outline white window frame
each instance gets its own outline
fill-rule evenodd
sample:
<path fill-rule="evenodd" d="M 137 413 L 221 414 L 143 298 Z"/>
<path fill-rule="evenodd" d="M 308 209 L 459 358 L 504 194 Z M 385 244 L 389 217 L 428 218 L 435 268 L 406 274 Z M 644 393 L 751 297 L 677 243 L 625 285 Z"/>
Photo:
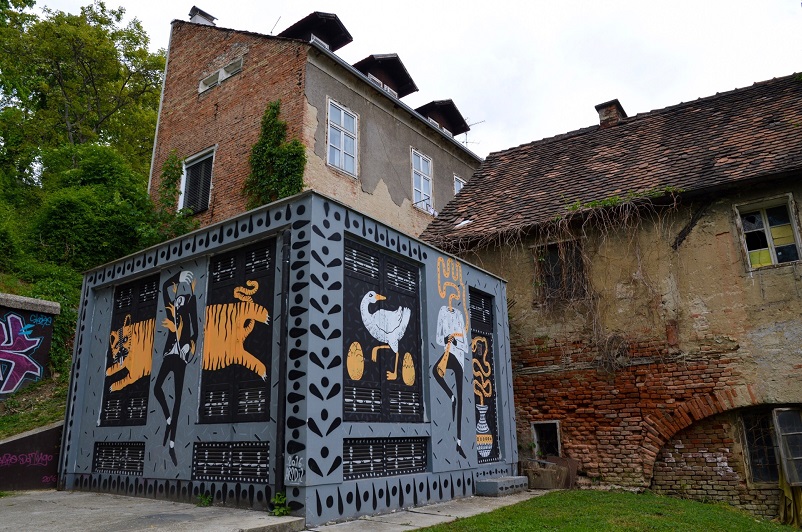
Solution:
<path fill-rule="evenodd" d="M 214 185 L 214 160 L 216 155 L 217 145 L 215 145 L 191 156 L 185 159 L 182 166 L 183 170 L 180 185 L 178 203 L 177 207 L 179 211 L 185 207 L 185 194 L 187 182 L 187 168 L 210 158 L 212 159 L 212 169 L 210 177 L 209 190 L 209 196 L 206 202 L 206 208 L 196 212 L 202 212 L 210 207 L 212 190 Z"/>
<path fill-rule="evenodd" d="M 454 175 L 454 195 L 456 196 L 466 184 L 466 180 L 462 179 L 462 178 L 455 174 Z M 457 185 L 459 182 L 459 190 L 457 189 Z"/>
<path fill-rule="evenodd" d="M 328 165 L 355 178 L 358 177 L 359 160 L 358 156 L 359 148 L 359 116 L 354 112 L 345 106 L 334 100 L 329 98 L 327 101 L 327 123 L 326 134 L 327 138 L 326 149 L 326 160 Z M 347 115 L 353 118 L 354 122 L 354 131 L 350 132 L 346 129 L 344 124 L 338 124 L 332 121 L 331 110 L 332 106 L 338 109 L 343 117 Z M 344 154 L 353 157 L 354 163 L 353 173 L 346 168 Z M 346 137 L 353 139 L 353 154 L 349 153 L 345 150 L 345 141 Z M 333 128 L 340 134 L 340 145 L 335 145 L 331 133 Z M 339 155 L 339 162 L 333 160 L 332 155 L 332 149 L 336 150 Z"/>
<path fill-rule="evenodd" d="M 411 147 L 410 155 L 412 186 L 412 197 L 413 205 L 417 208 L 435 216 L 433 192 L 433 163 L 432 159 L 416 149 Z M 415 169 L 415 161 L 416 157 L 428 163 L 429 174 L 426 174 L 422 164 L 420 169 Z M 429 193 L 427 197 L 423 186 L 424 182 L 428 182 Z M 421 186 L 416 188 L 416 177 L 420 180 Z"/>
<path fill-rule="evenodd" d="M 198 92 L 202 93 L 215 87 L 228 78 L 240 73 L 242 70 L 244 60 L 244 56 L 240 56 L 203 79 L 199 83 Z"/>
<path fill-rule="evenodd" d="M 736 224 L 746 267 L 748 271 L 753 271 L 793 264 L 802 260 L 802 247 L 800 247 L 800 237 L 797 216 L 797 211 L 792 193 L 787 193 L 756 202 L 743 203 L 734 205 Z M 797 260 L 778 262 L 774 241 L 768 231 L 769 227 L 765 210 L 785 205 L 788 211 L 790 223 L 798 256 Z M 770 255 L 771 264 L 753 266 L 750 257 L 750 252 L 747 246 L 746 235 L 742 220 L 742 215 L 759 210 L 762 216 L 763 230 L 766 234 L 766 238 Z"/>

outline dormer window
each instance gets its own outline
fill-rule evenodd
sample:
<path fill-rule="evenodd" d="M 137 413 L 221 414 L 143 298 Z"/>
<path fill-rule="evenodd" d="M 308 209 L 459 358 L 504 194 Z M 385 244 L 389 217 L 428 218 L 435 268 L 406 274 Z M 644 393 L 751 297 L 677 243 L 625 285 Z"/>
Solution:
<path fill-rule="evenodd" d="M 367 75 L 369 80 L 380 88 L 383 88 L 384 86 L 383 82 L 377 77 L 370 73 Z"/>

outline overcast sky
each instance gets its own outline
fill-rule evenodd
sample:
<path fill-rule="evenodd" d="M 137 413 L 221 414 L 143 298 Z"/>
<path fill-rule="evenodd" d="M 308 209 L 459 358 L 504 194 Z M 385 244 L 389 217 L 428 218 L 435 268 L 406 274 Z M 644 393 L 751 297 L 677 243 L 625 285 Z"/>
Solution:
<path fill-rule="evenodd" d="M 400 2 L 305 0 L 242 1 L 198 0 L 198 7 L 216 17 L 218 26 L 275 35 L 313 11 L 336 13 L 355 40 L 335 53 L 351 64 L 373 53 L 398 53 L 420 90 L 402 99 L 414 108 L 436 99 L 452 98 L 473 129 L 460 137 L 478 156 L 599 123 L 594 106 L 617 97 L 629 116 L 749 85 L 758 81 L 802 71 L 802 7 L 799 0 L 561 0 L 429 1 L 407 0 Z M 107 0 L 107 7 L 124 6 L 127 16 L 138 18 L 150 36 L 153 48 L 167 47 L 172 19 L 186 20 L 193 3 L 170 0 Z M 75 13 L 91 0 L 38 0 L 38 5 Z"/>

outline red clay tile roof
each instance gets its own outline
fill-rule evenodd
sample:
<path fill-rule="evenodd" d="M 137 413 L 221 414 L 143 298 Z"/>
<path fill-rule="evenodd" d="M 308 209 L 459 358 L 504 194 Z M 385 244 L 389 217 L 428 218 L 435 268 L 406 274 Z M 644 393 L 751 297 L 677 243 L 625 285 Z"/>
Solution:
<path fill-rule="evenodd" d="M 594 126 L 490 154 L 459 194 L 444 208 L 420 237 L 447 248 L 483 240 L 498 234 L 531 228 L 567 213 L 566 207 L 578 201 L 582 203 L 635 193 L 661 191 L 671 187 L 690 193 L 802 169 L 802 82 L 799 75 L 793 75 L 623 119 L 619 124 L 606 128 Z"/>

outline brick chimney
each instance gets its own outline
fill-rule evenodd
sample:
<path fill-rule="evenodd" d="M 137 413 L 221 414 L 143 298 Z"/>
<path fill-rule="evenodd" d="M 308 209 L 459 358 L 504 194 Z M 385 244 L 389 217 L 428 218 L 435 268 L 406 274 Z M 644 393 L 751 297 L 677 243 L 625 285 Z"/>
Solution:
<path fill-rule="evenodd" d="M 617 99 L 615 99 L 610 101 L 596 105 L 595 108 L 599 115 L 600 124 L 601 128 L 607 128 L 618 124 L 628 116 Z"/>
<path fill-rule="evenodd" d="M 207 25 L 216 26 L 215 22 L 216 18 L 193 5 L 189 14 L 190 22 Z"/>

